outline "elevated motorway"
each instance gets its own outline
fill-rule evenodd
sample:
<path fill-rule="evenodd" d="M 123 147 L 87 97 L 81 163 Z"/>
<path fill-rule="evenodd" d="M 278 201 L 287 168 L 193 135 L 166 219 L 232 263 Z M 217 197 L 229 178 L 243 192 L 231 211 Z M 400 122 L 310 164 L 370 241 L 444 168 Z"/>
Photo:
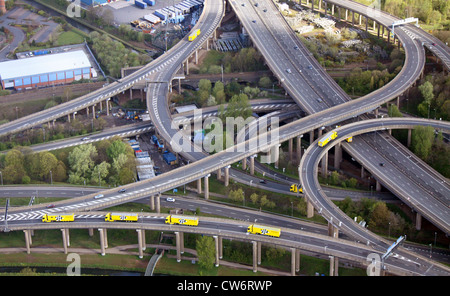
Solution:
<path fill-rule="evenodd" d="M 342 90 L 317 63 L 305 47 L 301 44 L 271 1 L 248 1 L 230 1 L 244 27 L 268 61 L 269 66 L 290 94 L 299 105 L 308 112 L 312 113 L 347 102 L 349 98 Z M 384 131 L 378 139 L 377 147 L 373 147 L 372 138 L 366 135 L 358 137 L 354 140 L 358 145 L 343 145 L 345 149 L 365 167 L 373 167 L 369 157 L 376 155 L 381 159 L 385 153 L 396 153 L 396 157 L 390 160 L 391 168 L 404 184 L 410 184 L 415 190 L 415 194 L 424 195 L 432 195 L 431 198 L 439 200 L 450 192 L 447 180 L 437 173 L 421 160 L 413 156 L 405 149 L 400 149 L 394 139 Z M 357 100 L 370 104 L 376 101 L 380 105 L 398 97 L 413 84 L 421 75 L 425 60 L 425 53 L 421 42 L 417 39 L 406 29 L 411 26 L 402 26 L 396 29 L 396 37 L 402 42 L 406 56 L 404 67 L 394 80 L 382 88 Z M 378 11 L 376 21 L 381 25 L 388 27 L 396 18 Z M 390 180 L 380 172 L 373 170 L 377 181 L 385 185 Z M 363 15 L 372 15 L 371 9 L 364 6 L 351 7 Z M 424 177 L 416 179 L 415 174 Z M 360 119 L 368 119 L 363 114 Z M 405 197 L 405 201 L 411 197 Z M 352 117 L 362 114 L 362 112 Z"/>
<path fill-rule="evenodd" d="M 103 212 L 78 212 L 75 216 L 75 222 L 57 223 L 37 223 L 33 219 L 13 221 L 8 224 L 10 229 L 16 231 L 26 229 L 26 231 L 52 229 L 84 229 L 97 228 L 101 231 L 105 229 L 138 229 L 138 238 L 141 232 L 147 230 L 181 233 L 197 233 L 216 237 L 248 241 L 253 243 L 254 252 L 258 242 L 291 248 L 293 255 L 295 249 L 299 249 L 328 255 L 350 260 L 366 266 L 372 262 L 367 259 L 370 254 L 376 254 L 381 257 L 383 253 L 370 247 L 354 242 L 323 235 L 281 227 L 281 237 L 275 238 L 248 234 L 247 229 L 249 222 L 215 218 L 201 217 L 198 227 L 190 227 L 164 224 L 166 214 L 140 213 L 138 223 L 105 222 Z M 398 275 L 442 275 L 441 266 L 421 256 L 417 256 L 412 260 L 395 254 L 385 262 L 386 271 Z M 102 254 L 104 254 L 104 243 L 101 242 Z M 177 236 L 177 250 L 180 246 L 179 238 Z M 27 249 L 31 248 L 28 242 Z M 216 263 L 219 263 L 216 256 Z M 216 244 L 216 252 L 218 247 Z M 254 267 L 256 263 L 254 259 Z"/>
<path fill-rule="evenodd" d="M 398 118 L 391 119 L 382 119 L 368 120 L 350 124 L 344 126 L 336 129 L 338 136 L 337 140 L 333 141 L 323 148 L 317 145 L 318 139 L 309 147 L 300 163 L 299 170 L 299 175 L 300 181 L 308 197 L 319 213 L 323 216 L 331 223 L 349 235 L 368 244 L 383 245 L 384 241 L 379 239 L 379 237 L 369 232 L 364 228 L 357 224 L 350 218 L 336 207 L 325 195 L 319 184 L 317 176 L 317 165 L 321 158 L 327 151 L 340 142 L 348 137 L 379 130 L 383 130 L 387 128 L 410 128 L 419 124 L 423 126 L 431 126 L 440 130 L 449 130 L 450 123 L 424 119 Z M 428 195 L 418 195 L 414 192 L 411 192 L 410 184 L 405 184 L 398 180 L 398 176 L 393 175 L 389 163 L 379 167 L 379 162 L 377 162 L 372 169 L 387 175 L 390 181 L 386 185 L 389 189 L 397 195 L 406 196 L 405 203 L 414 209 L 419 209 L 426 216 L 428 220 L 437 226 L 448 235 L 450 232 L 450 197 L 447 196 L 437 202 Z"/>
<path fill-rule="evenodd" d="M 97 200 L 92 200 L 92 195 L 81 197 L 70 203 L 60 203 L 56 208 L 47 210 L 53 212 L 103 208 L 160 193 L 206 176 L 208 174 L 258 152 L 266 149 L 273 143 L 260 145 L 258 139 L 252 139 L 245 143 L 239 144 L 231 151 L 220 152 L 211 157 L 203 158 L 204 156 L 200 151 L 198 155 L 188 153 L 195 159 L 202 159 L 180 170 L 175 170 L 168 174 L 161 175 L 150 181 L 145 181 L 125 186 L 129 190 L 124 194 L 117 194 L 116 189 L 105 191 L 105 198 Z M 412 56 L 407 54 L 406 60 L 420 61 L 418 66 L 413 63 L 405 62 L 405 66 L 402 71 L 404 75 L 400 75 L 384 88 L 379 90 L 373 95 L 363 100 L 356 100 L 340 104 L 326 110 L 321 111 L 280 128 L 278 141 L 283 142 L 293 137 L 301 135 L 311 130 L 320 128 L 374 110 L 381 104 L 397 96 L 416 80 L 421 71 L 420 53 L 424 49 L 415 42 L 412 42 L 407 45 L 416 50 L 410 51 L 418 53 L 416 59 Z M 154 119 L 155 126 L 162 127 L 160 131 L 165 139 L 171 139 L 170 133 L 164 128 L 171 123 L 170 116 L 162 118 L 161 113 L 168 113 L 165 99 L 158 101 L 158 97 L 166 98 L 168 86 L 167 80 L 181 63 L 174 63 L 172 65 L 164 64 L 164 70 L 157 73 L 159 83 L 151 88 L 151 94 L 147 93 L 148 105 Z M 294 93 L 293 98 L 302 98 L 301 93 L 296 88 L 302 85 L 310 85 L 305 79 L 300 79 L 298 75 L 287 76 L 285 66 L 290 61 L 277 61 L 280 66 L 274 72 L 280 75 L 283 83 L 289 91 Z M 315 91 L 306 92 L 314 102 L 304 103 L 306 109 L 318 104 Z M 212 5 L 204 5 L 212 9 L 223 8 L 220 2 L 211 1 Z M 255 23 L 246 22 L 244 17 L 244 26 L 250 26 Z M 191 43 L 191 51 L 200 44 Z M 206 17 L 213 12 L 207 10 L 205 16 Z M 183 57 L 176 55 L 182 62 Z M 427 274 L 424 270 L 420 274 Z M 183 44 L 184 48 L 190 47 Z M 203 43 L 206 40 L 198 40 Z M 268 134 L 274 135 L 274 131 Z M 10 129 L 11 133 L 16 130 Z M 266 35 L 256 35 L 261 37 Z M 164 88 L 163 83 L 167 83 Z M 49 122 L 47 118 L 44 122 Z"/>

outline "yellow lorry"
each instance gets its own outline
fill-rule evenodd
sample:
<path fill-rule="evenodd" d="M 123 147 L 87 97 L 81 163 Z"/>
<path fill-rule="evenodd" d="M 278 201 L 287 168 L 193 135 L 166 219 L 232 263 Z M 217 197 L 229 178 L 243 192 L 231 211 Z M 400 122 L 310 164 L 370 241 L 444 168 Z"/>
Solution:
<path fill-rule="evenodd" d="M 351 137 L 349 137 L 345 140 L 350 143 L 351 141 L 352 143 L 352 135 Z"/>
<path fill-rule="evenodd" d="M 332 140 L 334 140 L 337 136 L 337 132 L 335 131 L 330 131 L 321 138 L 318 143 L 318 146 L 321 147 L 325 146 L 326 144 Z"/>
<path fill-rule="evenodd" d="M 280 237 L 281 233 L 281 230 L 278 228 L 267 226 L 260 225 L 256 224 L 253 224 L 248 226 L 247 232 L 253 234 L 263 235 L 275 237 Z"/>
<path fill-rule="evenodd" d="M 297 191 L 301 193 L 303 193 L 303 190 L 301 185 L 299 183 L 299 187 L 297 184 L 292 184 L 290 188 L 290 192 L 294 192 L 296 193 Z"/>
<path fill-rule="evenodd" d="M 136 213 L 107 213 L 105 216 L 105 221 L 109 222 L 113 222 L 117 221 L 122 222 L 122 221 L 127 222 L 134 222 L 138 221 L 138 214 Z"/>
<path fill-rule="evenodd" d="M 42 222 L 73 222 L 74 220 L 74 214 L 44 214 L 42 218 Z"/>
<path fill-rule="evenodd" d="M 196 40 L 194 39 L 200 35 L 200 29 L 196 29 L 195 31 L 188 36 L 188 40 L 191 41 Z"/>
<path fill-rule="evenodd" d="M 198 217 L 194 217 L 181 215 L 170 215 L 166 217 L 165 223 L 173 225 L 173 224 L 177 224 L 191 226 L 197 226 L 199 221 L 198 222 Z"/>

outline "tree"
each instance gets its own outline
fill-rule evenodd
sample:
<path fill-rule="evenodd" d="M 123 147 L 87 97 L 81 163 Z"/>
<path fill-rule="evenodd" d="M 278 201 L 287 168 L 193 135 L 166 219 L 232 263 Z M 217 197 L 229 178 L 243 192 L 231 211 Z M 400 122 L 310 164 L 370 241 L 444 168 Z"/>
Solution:
<path fill-rule="evenodd" d="M 266 88 L 267 89 L 272 87 L 272 82 L 270 78 L 266 76 L 264 76 L 259 79 L 258 86 L 262 88 Z"/>
<path fill-rule="evenodd" d="M 80 184 L 86 180 L 90 180 L 91 172 L 95 165 L 94 159 L 97 155 L 97 150 L 92 144 L 88 144 L 75 147 L 68 155 L 68 160 L 71 171 L 69 175 L 69 183 Z"/>
<path fill-rule="evenodd" d="M 369 218 L 370 219 L 369 224 L 369 226 L 374 228 L 379 227 L 383 227 L 387 225 L 390 212 L 387 208 L 386 203 L 379 201 L 381 202 L 376 202 L 372 208 Z"/>
<path fill-rule="evenodd" d="M 252 193 L 250 197 L 250 199 L 252 202 L 252 203 L 256 205 L 258 201 L 259 197 L 257 193 Z"/>
<path fill-rule="evenodd" d="M 229 196 L 231 200 L 238 202 L 243 202 L 244 198 L 245 198 L 243 190 L 240 188 L 236 190 L 232 190 L 229 192 Z"/>
<path fill-rule="evenodd" d="M 434 137 L 434 129 L 431 127 L 416 126 L 412 132 L 412 136 L 411 143 L 413 152 L 423 160 L 427 160 L 430 154 L 432 145 Z"/>
<path fill-rule="evenodd" d="M 202 236 L 196 240 L 196 248 L 199 266 L 207 270 L 211 269 L 213 267 L 215 260 L 215 245 L 214 240 L 212 237 L 206 236 Z"/>
<path fill-rule="evenodd" d="M 120 154 L 125 154 L 127 151 L 127 144 L 120 140 L 116 140 L 111 143 L 111 145 L 106 149 L 106 153 L 110 159 L 112 161 L 117 158 Z"/>
<path fill-rule="evenodd" d="M 427 81 L 426 82 L 419 86 L 418 88 L 427 105 L 430 105 L 434 97 L 433 90 L 433 86 L 431 82 Z"/>
<path fill-rule="evenodd" d="M 109 172 L 109 168 L 112 166 L 110 164 L 106 162 L 103 162 L 94 167 L 94 168 L 92 172 L 91 179 L 91 184 L 99 184 L 100 187 L 103 183 L 104 185 L 104 179 L 108 176 Z"/>

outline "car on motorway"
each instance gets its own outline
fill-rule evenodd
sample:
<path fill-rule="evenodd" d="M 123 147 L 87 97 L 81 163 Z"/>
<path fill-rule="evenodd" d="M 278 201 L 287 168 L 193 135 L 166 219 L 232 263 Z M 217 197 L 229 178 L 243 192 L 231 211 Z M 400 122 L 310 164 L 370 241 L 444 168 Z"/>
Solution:
<path fill-rule="evenodd" d="M 123 193 L 127 191 L 125 190 L 127 189 L 123 188 L 119 190 L 118 193 Z"/>
<path fill-rule="evenodd" d="M 317 98 L 317 102 L 322 103 L 324 101 L 320 98 Z"/>
<path fill-rule="evenodd" d="M 262 179 L 258 181 L 260 182 L 258 183 L 267 184 L 266 180 Z"/>
<path fill-rule="evenodd" d="M 80 140 L 85 141 L 91 139 L 88 137 L 84 137 Z"/>
<path fill-rule="evenodd" d="M 256 23 L 256 20 L 252 20 L 253 23 Z"/>
<path fill-rule="evenodd" d="M 312 66 L 310 65 L 308 65 L 308 69 L 312 70 Z"/>
<path fill-rule="evenodd" d="M 94 195 L 94 199 L 98 199 L 104 197 L 104 195 L 103 194 L 99 194 L 95 196 Z"/>
<path fill-rule="evenodd" d="M 165 201 L 170 202 L 175 202 L 175 199 L 171 197 L 169 197 L 165 199 L 167 200 Z"/>
<path fill-rule="evenodd" d="M 291 69 L 287 68 L 289 69 L 286 69 L 286 72 L 290 74 L 291 72 L 292 74 Z"/>
<path fill-rule="evenodd" d="M 433 46 L 436 46 L 436 43 L 432 43 Z"/>
<path fill-rule="evenodd" d="M 46 208 L 53 208 L 56 206 L 53 204 L 49 204 L 51 205 L 47 205 Z"/>
<path fill-rule="evenodd" d="M 296 45 L 295 44 L 294 49 L 298 50 L 300 48 Z"/>
<path fill-rule="evenodd" d="M 264 7 L 263 12 L 267 12 L 267 9 L 265 8 Z"/>
<path fill-rule="evenodd" d="M 380 162 L 379 164 L 380 166 L 384 166 L 385 165 L 384 162 Z"/>
<path fill-rule="evenodd" d="M 258 7 L 259 4 L 257 3 L 253 4 L 256 6 L 254 7 Z"/>

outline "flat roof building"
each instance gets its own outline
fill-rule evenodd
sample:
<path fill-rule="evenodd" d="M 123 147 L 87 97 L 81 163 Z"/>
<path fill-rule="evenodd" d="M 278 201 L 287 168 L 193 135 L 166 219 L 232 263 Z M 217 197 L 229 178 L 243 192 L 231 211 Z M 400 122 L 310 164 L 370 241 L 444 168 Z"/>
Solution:
<path fill-rule="evenodd" d="M 0 80 L 3 89 L 10 88 L 19 89 L 40 87 L 44 86 L 65 84 L 77 80 L 91 78 L 91 64 L 87 56 L 82 50 L 44 55 L 30 58 L 8 61 L 0 63 Z"/>

